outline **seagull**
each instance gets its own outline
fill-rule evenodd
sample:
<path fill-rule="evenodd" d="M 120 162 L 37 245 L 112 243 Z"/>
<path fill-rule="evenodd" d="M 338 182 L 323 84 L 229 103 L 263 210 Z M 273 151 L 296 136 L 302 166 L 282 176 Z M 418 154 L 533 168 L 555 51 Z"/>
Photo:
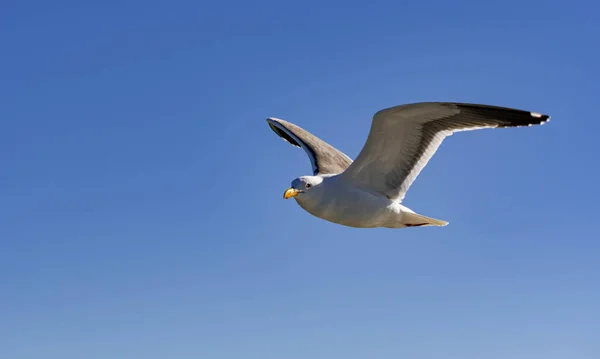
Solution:
<path fill-rule="evenodd" d="M 445 138 L 456 132 L 490 128 L 499 128 L 541 125 L 549 121 L 550 116 L 539 113 L 497 106 L 451 102 L 419 102 L 382 109 L 374 114 L 369 134 L 363 147 L 354 162 L 345 154 L 299 126 L 272 116 L 266 120 L 271 129 L 280 137 L 292 145 L 304 149 L 311 162 L 313 174 L 295 178 L 282 197 L 286 199 L 294 198 L 299 206 L 314 216 L 340 225 L 357 228 L 399 228 L 429 226 L 446 226 L 449 222 L 418 214 L 401 204 L 408 190 L 419 174 L 433 156 Z"/>

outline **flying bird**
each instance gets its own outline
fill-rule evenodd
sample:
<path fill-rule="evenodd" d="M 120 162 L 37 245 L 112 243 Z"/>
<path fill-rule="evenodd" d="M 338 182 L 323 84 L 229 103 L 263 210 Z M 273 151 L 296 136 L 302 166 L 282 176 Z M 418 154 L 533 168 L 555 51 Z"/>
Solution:
<path fill-rule="evenodd" d="M 550 120 L 548 115 L 504 107 L 476 104 L 448 102 L 420 102 L 386 108 L 375 113 L 367 139 L 360 153 L 354 161 L 342 152 L 295 124 L 273 117 L 267 119 L 267 123 L 276 134 L 294 146 L 302 148 L 307 154 L 311 162 L 313 173 L 293 180 L 290 188 L 284 192 L 284 199 L 294 198 L 301 207 L 312 215 L 327 221 L 354 228 L 373 228 L 377 227 L 398 228 L 429 226 L 446 226 L 449 222 L 418 214 L 401 203 L 411 185 L 438 149 L 445 138 L 456 132 L 490 128 L 516 127 L 541 125 Z"/>

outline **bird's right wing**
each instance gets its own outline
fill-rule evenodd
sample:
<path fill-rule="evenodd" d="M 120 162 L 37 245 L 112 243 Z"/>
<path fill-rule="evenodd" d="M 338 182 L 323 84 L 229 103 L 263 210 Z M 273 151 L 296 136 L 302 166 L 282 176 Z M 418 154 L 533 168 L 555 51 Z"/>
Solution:
<path fill-rule="evenodd" d="M 348 168 L 352 161 L 348 156 L 314 135 L 300 127 L 289 122 L 275 118 L 268 118 L 267 121 L 271 129 L 279 136 L 289 143 L 297 147 L 303 148 L 309 157 L 313 170 L 313 175 L 322 174 L 339 174 Z"/>
<path fill-rule="evenodd" d="M 379 111 L 374 115 L 369 135 L 363 148 L 356 159 L 341 176 L 354 185 L 383 194 L 392 200 L 401 201 L 411 185 L 435 153 L 445 138 L 455 132 L 486 128 L 531 126 L 544 123 L 549 120 L 549 116 L 537 113 L 502 107 L 484 105 L 444 102 L 425 102 L 397 106 Z"/>

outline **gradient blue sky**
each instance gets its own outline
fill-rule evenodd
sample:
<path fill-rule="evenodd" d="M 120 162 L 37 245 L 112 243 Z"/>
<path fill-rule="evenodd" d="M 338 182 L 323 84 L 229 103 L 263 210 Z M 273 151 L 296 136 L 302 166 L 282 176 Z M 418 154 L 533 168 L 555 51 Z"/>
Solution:
<path fill-rule="evenodd" d="M 26 1 L 0 4 L 0 357 L 7 359 L 241 359 L 423 358 L 500 359 L 595 359 L 600 357 L 600 239 L 597 233 L 600 171 L 596 141 L 599 124 L 600 73 L 598 5 L 592 2 L 536 1 L 410 3 L 371 1 L 359 8 L 347 2 L 290 2 Z M 451 222 L 444 228 L 358 230 L 335 225 L 311 216 L 281 195 L 294 177 L 311 173 L 306 153 L 286 144 L 270 131 L 264 119 L 273 115 L 299 124 L 355 158 L 364 142 L 375 110 L 407 102 L 431 100 L 479 102 L 543 112 L 553 116 L 548 126 L 457 134 L 446 141 L 412 187 L 404 203 L 419 212 Z"/>

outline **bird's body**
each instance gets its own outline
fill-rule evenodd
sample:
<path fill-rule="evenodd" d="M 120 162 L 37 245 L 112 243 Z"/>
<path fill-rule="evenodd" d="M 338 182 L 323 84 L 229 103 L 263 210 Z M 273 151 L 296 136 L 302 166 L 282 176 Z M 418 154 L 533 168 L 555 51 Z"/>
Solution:
<path fill-rule="evenodd" d="M 377 227 L 382 226 L 391 221 L 396 214 L 392 208 L 393 202 L 382 196 L 376 193 L 371 193 L 358 188 L 346 185 L 339 175 L 324 177 L 320 185 L 314 187 L 315 195 L 307 196 L 295 196 L 297 202 L 303 209 L 317 217 L 336 223 L 348 226 L 357 227 Z"/>
<path fill-rule="evenodd" d="M 328 221 L 346 226 L 360 228 L 373 228 L 377 227 L 400 228 L 420 224 L 411 217 L 415 212 L 397 202 L 389 199 L 381 194 L 344 183 L 344 179 L 336 174 L 332 176 L 321 176 L 322 182 L 317 186 L 313 187 L 315 192 L 310 196 L 295 196 L 294 198 L 301 207 L 312 215 Z"/>
<path fill-rule="evenodd" d="M 437 150 L 445 138 L 456 132 L 490 128 L 531 126 L 546 123 L 550 117 L 537 113 L 495 106 L 444 102 L 425 102 L 392 107 L 378 112 L 374 115 L 370 132 L 365 144 L 355 161 L 325 142 L 303 129 L 286 121 L 275 118 L 266 119 L 272 130 L 292 145 L 303 148 L 309 156 L 314 175 L 298 177 L 284 195 L 286 199 L 293 197 L 302 208 L 314 216 L 341 225 L 359 228 L 373 228 L 377 227 L 398 228 L 421 226 L 446 226 L 448 222 L 420 215 L 401 204 L 408 189 Z"/>

